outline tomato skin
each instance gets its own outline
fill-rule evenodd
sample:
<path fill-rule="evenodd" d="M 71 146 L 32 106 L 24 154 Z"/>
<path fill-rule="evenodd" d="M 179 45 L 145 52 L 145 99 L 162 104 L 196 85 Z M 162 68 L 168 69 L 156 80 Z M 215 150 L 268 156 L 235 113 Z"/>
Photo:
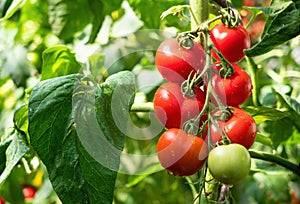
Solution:
<path fill-rule="evenodd" d="M 257 127 L 255 122 L 253 118 L 245 111 L 242 109 L 235 107 L 233 108 L 233 113 L 230 118 L 226 121 L 217 120 L 215 121 L 218 125 L 222 132 L 226 134 L 231 141 L 232 143 L 236 143 L 241 145 L 248 149 L 252 146 L 255 140 L 257 131 Z M 217 142 L 221 142 L 222 138 L 222 136 L 218 130 L 218 128 L 212 123 L 211 122 L 210 129 L 210 136 L 211 142 L 214 146 Z M 213 115 L 217 115 L 220 113 L 218 112 L 214 112 Z"/>
<path fill-rule="evenodd" d="M 218 146 L 211 150 L 208 156 L 208 165 L 209 171 L 214 178 L 221 182 L 225 184 L 232 185 L 236 184 L 240 182 L 247 176 L 250 170 L 251 164 L 251 158 L 249 153 L 246 148 L 241 145 L 237 144 L 230 144 L 228 145 L 224 145 Z"/>
<path fill-rule="evenodd" d="M 4 197 L 0 197 L 0 204 L 5 204 L 6 202 Z"/>
<path fill-rule="evenodd" d="M 163 125 L 167 128 L 181 128 L 184 123 L 190 118 L 194 118 L 200 113 L 203 108 L 205 101 L 205 93 L 199 88 L 195 86 L 196 95 L 192 98 L 188 98 L 183 96 L 181 92 L 181 87 L 177 83 L 167 82 L 159 87 L 156 92 L 153 99 L 154 107 L 154 111 L 158 119 L 161 123 Z M 205 120 L 205 115 L 200 119 Z"/>
<path fill-rule="evenodd" d="M 246 29 L 241 25 L 240 25 L 236 28 L 230 28 L 225 26 L 225 25 L 221 23 L 216 25 L 210 30 L 210 36 L 213 43 L 218 51 L 221 52 L 224 57 L 230 62 L 235 62 L 239 61 L 243 59 L 245 55 L 243 51 L 245 49 L 249 49 L 251 41 Z M 212 55 L 216 60 L 220 60 L 214 50 L 212 50 Z"/>
<path fill-rule="evenodd" d="M 169 81 L 174 82 L 180 83 L 187 79 L 192 70 L 195 74 L 198 70 L 200 73 L 203 69 L 205 64 L 205 53 L 201 45 L 195 42 L 194 41 L 194 46 L 190 49 L 188 49 L 181 47 L 175 38 L 171 38 L 162 42 L 156 51 L 155 64 L 163 77 Z"/>
<path fill-rule="evenodd" d="M 36 189 L 32 186 L 27 185 L 23 187 L 22 192 L 23 190 L 24 199 L 26 200 L 30 200 L 34 198 L 35 197 Z"/>
<path fill-rule="evenodd" d="M 208 152 L 208 148 L 207 145 L 202 138 L 189 134 L 184 131 L 176 128 L 172 128 L 165 131 L 161 136 L 158 141 L 156 148 L 158 158 L 162 166 L 174 175 L 183 176 L 187 176 L 192 175 L 198 172 L 202 167 L 206 160 Z"/>
<path fill-rule="evenodd" d="M 241 105 L 243 103 L 248 99 L 251 94 L 253 87 L 251 79 L 249 76 L 241 67 L 234 63 L 231 63 L 234 69 L 234 72 L 232 76 L 225 78 L 224 78 L 218 74 L 213 74 L 212 79 L 212 86 L 214 90 L 224 105 L 235 106 Z M 218 69 L 222 68 L 223 67 L 218 67 Z"/>

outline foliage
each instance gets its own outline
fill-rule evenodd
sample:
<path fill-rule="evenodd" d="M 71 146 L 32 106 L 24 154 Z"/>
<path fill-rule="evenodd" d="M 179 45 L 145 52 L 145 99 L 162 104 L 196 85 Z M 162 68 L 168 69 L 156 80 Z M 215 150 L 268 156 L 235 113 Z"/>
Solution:
<path fill-rule="evenodd" d="M 204 172 L 185 178 L 169 176 L 159 164 L 155 154 L 155 145 L 163 129 L 152 112 L 153 96 L 158 86 L 164 82 L 154 65 L 155 51 L 162 40 L 174 36 L 178 33 L 190 29 L 190 14 L 188 9 L 184 9 L 189 2 L 184 0 L 124 1 L 78 0 L 74 1 L 60 0 L 5 0 L 0 3 L 0 179 L 0 197 L 4 197 L 8 203 L 24 203 L 22 186 L 31 185 L 38 189 L 32 203 L 192 203 L 201 187 L 199 185 L 199 175 Z M 258 5 L 254 7 L 241 7 L 240 2 L 232 1 L 241 13 L 249 13 L 256 19 L 265 19 L 264 31 L 259 38 L 252 41 L 251 49 L 245 50 L 248 59 L 237 63 L 251 75 L 254 90 L 251 99 L 241 106 L 256 120 L 259 132 L 251 151 L 265 152 L 272 157 L 272 162 L 253 157 L 250 175 L 241 183 L 233 187 L 231 193 L 237 203 L 281 203 L 300 202 L 300 177 L 285 167 L 285 163 L 277 162 L 279 158 L 295 166 L 300 163 L 300 69 L 300 2 L 296 0 L 274 0 L 268 5 Z M 180 11 L 160 19 L 162 13 L 172 7 Z M 216 14 L 212 6 L 210 18 Z M 255 24 L 250 22 L 248 30 Z"/>

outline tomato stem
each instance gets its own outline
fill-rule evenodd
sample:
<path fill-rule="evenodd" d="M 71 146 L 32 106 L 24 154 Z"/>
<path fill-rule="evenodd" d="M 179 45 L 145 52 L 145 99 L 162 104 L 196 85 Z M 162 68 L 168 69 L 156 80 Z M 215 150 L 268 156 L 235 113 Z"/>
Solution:
<path fill-rule="evenodd" d="M 259 90 L 258 81 L 258 77 L 257 72 L 258 74 L 258 68 L 253 59 L 249 57 L 246 56 L 246 60 L 250 71 L 250 75 L 253 87 L 252 93 L 252 97 L 253 105 L 257 106 L 261 105 L 260 104 L 258 97 L 259 99 Z"/>
<path fill-rule="evenodd" d="M 133 112 L 154 112 L 153 103 L 154 102 L 146 102 L 148 103 L 143 103 L 133 104 L 130 111 Z"/>
<path fill-rule="evenodd" d="M 190 0 L 190 5 L 191 11 L 190 11 L 192 16 L 191 21 L 191 29 L 194 30 L 198 28 L 199 24 L 200 24 L 207 20 L 209 16 L 209 1 L 207 0 Z"/>
<path fill-rule="evenodd" d="M 300 165 L 295 164 L 284 158 L 280 157 L 280 156 L 269 153 L 264 152 L 251 149 L 249 151 L 251 157 L 253 158 L 262 160 L 276 163 L 276 164 L 281 166 L 291 171 L 295 174 L 299 176 L 300 176 Z"/>

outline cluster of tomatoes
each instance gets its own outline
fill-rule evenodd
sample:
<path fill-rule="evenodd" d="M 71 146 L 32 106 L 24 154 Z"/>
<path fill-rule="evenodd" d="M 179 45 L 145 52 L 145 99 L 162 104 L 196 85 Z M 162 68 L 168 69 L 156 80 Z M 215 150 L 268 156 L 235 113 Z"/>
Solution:
<path fill-rule="evenodd" d="M 249 98 L 252 90 L 252 84 L 249 75 L 236 63 L 244 58 L 244 49 L 250 48 L 250 38 L 245 28 L 241 25 L 230 27 L 220 23 L 209 30 L 209 38 L 212 45 L 204 49 L 197 41 L 192 38 L 182 36 L 177 38 L 166 39 L 159 46 L 156 53 L 155 64 L 158 70 L 167 82 L 163 84 L 157 89 L 153 100 L 156 117 L 166 129 L 160 137 L 156 147 L 158 158 L 162 166 L 174 175 L 187 176 L 197 173 L 207 161 L 209 171 L 216 179 L 225 184 L 235 184 L 245 177 L 250 169 L 250 156 L 247 150 L 251 147 L 254 142 L 257 130 L 255 122 L 251 116 L 239 107 Z M 237 167 L 241 170 L 236 171 Z"/>

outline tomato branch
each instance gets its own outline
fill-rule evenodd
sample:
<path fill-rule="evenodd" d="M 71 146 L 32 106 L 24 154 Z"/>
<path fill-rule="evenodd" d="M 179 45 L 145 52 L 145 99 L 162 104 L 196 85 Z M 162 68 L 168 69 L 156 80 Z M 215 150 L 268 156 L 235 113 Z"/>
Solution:
<path fill-rule="evenodd" d="M 259 95 L 259 90 L 258 81 L 258 77 L 257 72 L 258 74 L 258 68 L 253 59 L 249 57 L 246 56 L 247 63 L 249 67 L 251 79 L 253 87 L 252 93 L 252 97 L 253 103 L 255 106 L 259 106 L 260 104 L 259 99 L 258 101 Z"/>
<path fill-rule="evenodd" d="M 288 160 L 281 157 L 277 156 L 276 155 L 264 152 L 251 149 L 250 148 L 249 152 L 252 158 L 259 159 L 266 161 L 273 162 L 291 171 L 299 176 L 300 176 L 300 166 L 293 163 Z"/>
<path fill-rule="evenodd" d="M 192 30 L 194 30 L 198 28 L 199 24 L 200 24 L 207 20 L 209 16 L 209 1 L 207 0 L 190 0 L 191 11 L 192 15 L 191 22 L 191 26 Z"/>

